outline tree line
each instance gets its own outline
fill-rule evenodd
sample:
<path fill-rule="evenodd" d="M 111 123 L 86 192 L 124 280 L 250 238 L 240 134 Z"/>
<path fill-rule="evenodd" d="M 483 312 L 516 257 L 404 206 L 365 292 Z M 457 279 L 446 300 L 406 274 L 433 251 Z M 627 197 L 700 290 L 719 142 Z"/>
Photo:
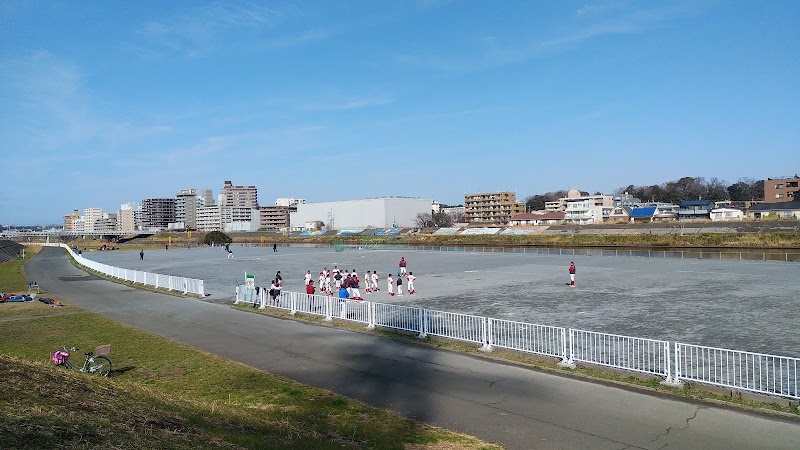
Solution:
<path fill-rule="evenodd" d="M 629 185 L 625 187 L 621 187 L 614 191 L 614 195 L 620 195 L 626 193 L 645 202 L 657 202 L 678 204 L 682 201 L 702 199 L 716 201 L 740 201 L 763 200 L 764 196 L 764 187 L 763 180 L 755 180 L 748 178 L 743 178 L 729 186 L 723 181 L 716 178 L 711 178 L 707 180 L 703 177 L 683 177 L 677 180 L 646 186 Z M 561 198 L 566 197 L 567 191 L 560 190 L 540 194 L 532 195 L 525 198 L 527 209 L 531 211 L 544 209 L 545 202 L 556 201 Z M 581 195 L 588 195 L 588 192 L 581 191 Z M 598 191 L 595 195 L 601 195 Z"/>

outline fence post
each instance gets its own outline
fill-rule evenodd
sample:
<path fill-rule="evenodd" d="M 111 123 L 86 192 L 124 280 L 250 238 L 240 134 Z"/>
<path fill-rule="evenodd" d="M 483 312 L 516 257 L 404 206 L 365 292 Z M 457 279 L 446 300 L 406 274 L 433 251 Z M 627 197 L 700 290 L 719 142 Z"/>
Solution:
<path fill-rule="evenodd" d="M 681 383 L 680 379 L 682 375 L 681 364 L 680 365 L 681 356 L 681 352 L 679 344 L 676 341 L 675 346 L 675 361 L 674 368 L 675 366 L 674 372 L 675 370 L 674 383 L 679 384 Z"/>
<path fill-rule="evenodd" d="M 368 304 L 368 322 L 367 329 L 372 331 L 375 327 L 375 319 L 374 302 L 367 302 Z"/>
<path fill-rule="evenodd" d="M 486 317 L 482 317 L 482 339 L 483 345 L 481 346 L 481 350 L 488 351 L 492 351 L 492 348 L 490 340 L 491 332 L 491 319 Z"/>
<path fill-rule="evenodd" d="M 289 300 L 290 306 L 290 314 L 294 316 L 297 312 L 297 305 L 296 296 L 294 292 L 290 292 Z"/>
<path fill-rule="evenodd" d="M 260 288 L 258 296 L 259 305 L 259 309 L 265 309 L 266 307 L 266 299 L 265 290 Z"/>
<path fill-rule="evenodd" d="M 664 342 L 665 358 L 665 365 L 666 363 L 665 372 L 666 376 L 665 383 L 673 383 L 673 380 L 671 370 L 671 362 L 670 347 L 669 342 Z"/>
<path fill-rule="evenodd" d="M 427 310 L 422 308 L 417 308 L 419 320 L 419 325 L 420 333 L 417 338 L 423 339 L 427 337 L 427 322 L 426 318 L 427 314 Z"/>
<path fill-rule="evenodd" d="M 327 321 L 332 321 L 332 303 L 333 297 L 327 297 L 326 300 L 326 316 L 324 320 L 324 321 L 329 322 Z"/>
<path fill-rule="evenodd" d="M 562 328 L 562 339 L 563 337 L 562 345 L 564 356 L 562 361 L 557 364 L 561 367 L 566 367 L 571 369 L 575 369 L 574 359 L 573 330 L 569 328 L 569 353 L 567 356 L 566 349 L 567 346 L 566 341 L 566 330 Z"/>
<path fill-rule="evenodd" d="M 198 295 L 202 298 L 206 297 L 205 296 L 204 289 L 204 281 L 202 280 L 198 280 L 199 288 L 199 290 Z"/>
<path fill-rule="evenodd" d="M 171 291 L 173 290 L 174 282 L 174 276 L 169 276 L 169 283 L 168 290 Z"/>
<path fill-rule="evenodd" d="M 181 278 L 183 282 L 183 293 L 185 296 L 188 292 L 188 286 L 187 279 L 185 278 Z M 144 273 L 143 274 L 144 276 Z"/>
<path fill-rule="evenodd" d="M 346 309 L 347 301 L 343 301 L 345 302 L 341 302 L 340 301 L 341 305 L 340 319 L 346 319 L 347 315 L 346 314 Z"/>
<path fill-rule="evenodd" d="M 236 294 L 236 296 L 234 304 L 238 304 L 239 302 L 239 297 L 240 287 L 241 286 L 237 285 L 235 290 Z"/>

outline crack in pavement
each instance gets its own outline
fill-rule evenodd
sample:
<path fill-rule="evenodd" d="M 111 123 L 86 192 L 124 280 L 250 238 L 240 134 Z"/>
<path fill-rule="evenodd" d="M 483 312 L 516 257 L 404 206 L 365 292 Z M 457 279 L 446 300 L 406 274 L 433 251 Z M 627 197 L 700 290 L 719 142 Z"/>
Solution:
<path fill-rule="evenodd" d="M 668 427 L 665 433 L 661 433 L 656 436 L 655 439 L 651 440 L 650 443 L 654 443 L 660 439 L 669 435 L 673 430 L 676 431 L 684 430 L 689 428 L 689 421 L 690 421 L 696 418 L 699 412 L 702 408 L 698 406 L 695 411 L 693 415 L 685 420 L 686 426 L 678 428 Z M 666 442 L 663 446 L 658 448 L 665 448 L 670 442 Z"/>

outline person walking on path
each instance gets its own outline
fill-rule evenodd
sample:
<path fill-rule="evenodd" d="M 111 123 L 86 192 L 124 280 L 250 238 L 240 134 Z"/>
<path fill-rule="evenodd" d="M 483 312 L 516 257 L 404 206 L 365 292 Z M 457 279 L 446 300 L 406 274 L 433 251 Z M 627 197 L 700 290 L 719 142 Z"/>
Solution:
<path fill-rule="evenodd" d="M 277 252 L 277 245 L 275 242 L 273 245 L 273 252 Z"/>
<path fill-rule="evenodd" d="M 574 288 L 575 286 L 575 276 L 576 270 L 574 262 L 571 262 L 568 271 L 569 269 L 570 279 L 570 287 Z"/>
<path fill-rule="evenodd" d="M 139 256 L 140 256 L 140 260 L 144 261 L 143 260 L 144 256 L 144 252 L 145 251 L 141 250 Z"/>
<path fill-rule="evenodd" d="M 408 284 L 407 287 L 407 291 L 409 295 L 415 295 L 415 293 L 414 282 L 416 278 L 413 274 L 413 272 L 408 272 L 407 279 Z"/>
<path fill-rule="evenodd" d="M 403 258 L 405 257 L 401 257 L 401 259 L 398 264 L 399 269 L 399 273 L 398 276 L 406 276 L 407 272 L 407 261 Z"/>

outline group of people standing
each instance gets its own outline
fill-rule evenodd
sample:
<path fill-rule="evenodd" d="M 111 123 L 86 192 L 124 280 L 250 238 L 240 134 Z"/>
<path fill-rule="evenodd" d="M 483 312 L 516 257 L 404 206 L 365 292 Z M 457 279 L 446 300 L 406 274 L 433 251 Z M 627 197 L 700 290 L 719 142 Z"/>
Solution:
<path fill-rule="evenodd" d="M 331 271 L 326 266 L 319 274 L 315 284 L 311 270 L 308 270 L 303 279 L 307 294 L 314 294 L 318 291 L 322 294 L 331 296 L 335 293 L 341 299 L 363 300 L 360 289 L 362 281 L 359 277 L 357 271 L 340 270 L 336 264 Z M 403 278 L 408 282 L 407 292 L 411 295 L 415 295 L 414 282 L 417 278 L 412 273 L 407 271 L 407 262 L 402 256 L 398 268 L 396 282 L 391 273 L 387 276 L 387 293 L 391 296 L 395 295 L 394 291 L 395 285 L 399 296 L 403 296 Z M 380 278 L 377 271 L 366 271 L 363 282 L 366 294 L 380 291 L 379 284 Z"/>

